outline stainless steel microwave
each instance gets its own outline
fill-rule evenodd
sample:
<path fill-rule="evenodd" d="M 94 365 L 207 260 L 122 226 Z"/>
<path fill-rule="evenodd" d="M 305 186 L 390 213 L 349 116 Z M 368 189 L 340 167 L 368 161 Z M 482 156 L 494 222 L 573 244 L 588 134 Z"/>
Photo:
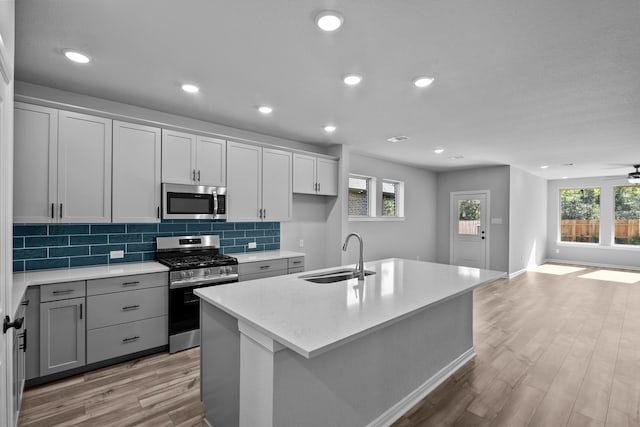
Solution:
<path fill-rule="evenodd" d="M 226 219 L 226 187 L 203 186 L 162 183 L 162 219 Z"/>

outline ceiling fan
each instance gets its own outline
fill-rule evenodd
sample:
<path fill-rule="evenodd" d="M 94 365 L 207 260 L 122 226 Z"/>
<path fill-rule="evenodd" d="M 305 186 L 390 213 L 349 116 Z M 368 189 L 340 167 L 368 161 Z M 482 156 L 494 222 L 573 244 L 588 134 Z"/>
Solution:
<path fill-rule="evenodd" d="M 640 164 L 637 164 L 632 166 L 636 169 L 635 170 L 634 172 L 630 172 L 627 177 L 628 182 L 634 184 L 640 184 L 640 174 L 639 167 L 640 169 Z"/>

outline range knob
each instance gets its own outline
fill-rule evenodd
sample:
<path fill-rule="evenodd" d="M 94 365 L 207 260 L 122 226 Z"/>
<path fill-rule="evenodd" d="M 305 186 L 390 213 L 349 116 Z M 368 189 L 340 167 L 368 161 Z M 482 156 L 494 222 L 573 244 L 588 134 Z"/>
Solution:
<path fill-rule="evenodd" d="M 222 267 L 218 269 L 218 274 L 220 275 L 224 275 L 225 273 L 225 271 L 223 267 Z"/>
<path fill-rule="evenodd" d="M 210 269 L 206 269 L 204 272 L 204 275 L 205 277 L 210 275 L 211 274 L 211 270 Z"/>
<path fill-rule="evenodd" d="M 187 277 L 187 273 L 186 271 L 182 271 L 181 273 L 180 271 L 180 276 L 183 280 L 184 279 Z"/>
<path fill-rule="evenodd" d="M 233 268 L 231 266 L 227 266 L 226 268 L 225 266 L 225 270 L 227 274 L 231 274 L 233 272 Z"/>

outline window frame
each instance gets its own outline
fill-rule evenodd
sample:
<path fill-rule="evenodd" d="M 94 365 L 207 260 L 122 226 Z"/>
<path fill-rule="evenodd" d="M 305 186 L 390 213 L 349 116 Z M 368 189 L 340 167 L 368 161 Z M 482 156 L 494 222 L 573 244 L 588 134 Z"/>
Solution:
<path fill-rule="evenodd" d="M 579 246 L 586 246 L 590 247 L 597 246 L 602 246 L 602 232 L 603 228 L 602 213 L 602 185 L 585 185 L 587 186 L 565 187 L 558 188 L 558 211 L 557 209 L 558 226 L 556 244 L 560 245 Z M 566 190 L 583 190 L 586 189 L 599 189 L 599 196 L 598 237 L 598 242 L 589 242 L 567 241 L 562 240 L 562 192 Z"/>
<path fill-rule="evenodd" d="M 360 220 L 372 218 L 376 218 L 376 208 L 375 210 L 376 202 L 376 178 L 371 176 L 360 174 L 349 173 L 347 183 L 347 212 L 349 220 Z M 367 191 L 368 195 L 368 204 L 367 208 L 368 214 L 366 215 L 351 215 L 349 212 L 349 197 L 348 195 L 352 187 L 350 186 L 349 181 L 351 178 L 360 179 L 365 179 L 368 183 L 368 187 Z"/>
<path fill-rule="evenodd" d="M 616 189 L 624 187 L 638 187 L 638 185 L 627 183 L 622 183 L 618 185 L 614 184 L 611 188 L 612 205 L 611 206 L 611 240 L 610 244 L 611 248 L 621 249 L 628 250 L 640 250 L 640 243 L 636 244 L 624 243 L 616 243 Z"/>
<path fill-rule="evenodd" d="M 393 179 L 383 178 L 382 180 L 381 193 L 381 202 L 382 200 L 381 208 L 380 217 L 387 219 L 404 219 L 404 183 L 405 182 Z M 395 189 L 395 205 L 396 203 L 395 215 L 384 215 L 384 184 L 386 183 L 393 184 Z"/>

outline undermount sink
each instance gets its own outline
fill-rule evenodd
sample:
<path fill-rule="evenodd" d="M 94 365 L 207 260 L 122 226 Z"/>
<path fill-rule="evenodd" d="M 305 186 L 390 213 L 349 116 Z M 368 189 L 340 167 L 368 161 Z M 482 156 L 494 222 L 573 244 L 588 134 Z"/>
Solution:
<path fill-rule="evenodd" d="M 358 272 L 354 269 L 340 269 L 319 273 L 311 274 L 300 276 L 301 279 L 315 283 L 332 283 L 340 281 L 343 281 L 359 277 L 358 276 Z M 375 272 L 366 270 L 364 272 L 364 276 L 375 274 Z"/>

